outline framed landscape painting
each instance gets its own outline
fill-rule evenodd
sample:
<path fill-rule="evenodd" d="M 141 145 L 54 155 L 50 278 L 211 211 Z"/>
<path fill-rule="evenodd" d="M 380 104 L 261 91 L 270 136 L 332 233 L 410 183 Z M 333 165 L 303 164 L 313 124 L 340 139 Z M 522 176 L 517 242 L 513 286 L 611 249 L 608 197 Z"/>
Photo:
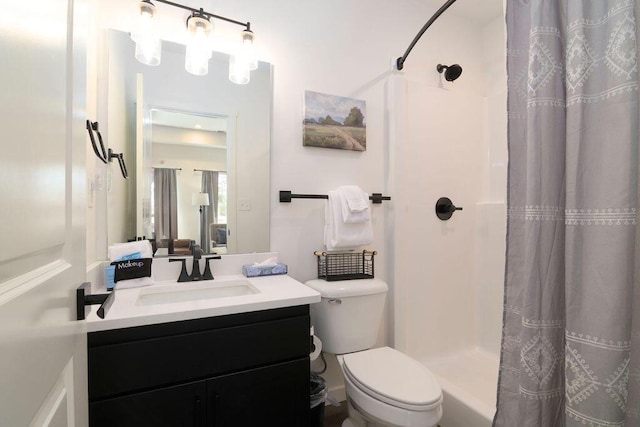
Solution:
<path fill-rule="evenodd" d="M 360 100 L 309 91 L 305 91 L 305 106 L 303 126 L 303 145 L 319 147 L 360 151 L 366 151 L 366 104 L 364 100 Z"/>

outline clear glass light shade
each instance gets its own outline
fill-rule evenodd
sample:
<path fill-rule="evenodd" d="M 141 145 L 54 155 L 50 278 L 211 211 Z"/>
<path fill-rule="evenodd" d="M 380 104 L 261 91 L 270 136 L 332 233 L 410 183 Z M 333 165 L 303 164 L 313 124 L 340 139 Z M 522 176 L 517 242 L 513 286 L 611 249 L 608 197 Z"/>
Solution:
<path fill-rule="evenodd" d="M 189 40 L 186 48 L 185 69 L 190 73 L 196 75 L 206 75 L 208 72 L 208 62 L 212 55 L 212 49 L 210 36 L 212 29 L 212 24 L 205 18 L 197 16 L 193 16 L 188 19 Z"/>
<path fill-rule="evenodd" d="M 161 60 L 161 41 L 157 34 L 155 27 L 155 20 L 156 8 L 152 3 L 145 1 L 139 2 L 139 10 L 138 21 L 134 32 L 132 32 L 131 37 L 136 42 L 135 54 L 135 58 L 142 63 L 151 66 L 156 66 L 160 64 Z"/>
<path fill-rule="evenodd" d="M 230 60 L 229 71 L 229 77 L 230 81 L 234 83 L 239 85 L 248 84 L 250 80 L 250 70 L 249 63 L 246 58 L 242 55 L 237 54 L 231 56 Z"/>
<path fill-rule="evenodd" d="M 254 70 L 258 68 L 258 63 L 257 54 L 255 48 L 255 37 L 254 33 L 248 30 L 242 31 L 242 39 L 241 54 L 245 56 L 247 62 L 250 70 Z"/>
<path fill-rule="evenodd" d="M 258 65 L 257 56 L 255 52 L 254 43 L 255 35 L 249 30 L 242 31 L 242 43 L 236 53 L 231 56 L 229 71 L 229 78 L 233 83 L 240 84 L 248 84 L 250 80 L 250 71 L 257 69 Z"/>

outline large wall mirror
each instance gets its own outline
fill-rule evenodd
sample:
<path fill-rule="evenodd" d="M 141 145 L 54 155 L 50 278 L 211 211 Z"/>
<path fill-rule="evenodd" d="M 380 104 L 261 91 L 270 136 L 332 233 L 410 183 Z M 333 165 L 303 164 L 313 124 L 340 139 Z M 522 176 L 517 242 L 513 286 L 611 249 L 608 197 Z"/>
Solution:
<path fill-rule="evenodd" d="M 192 241 L 201 246 L 204 252 L 221 254 L 269 251 L 269 179 L 272 91 L 272 65 L 260 61 L 258 69 L 251 72 L 251 82 L 246 85 L 236 85 L 228 80 L 228 55 L 214 52 L 207 76 L 193 76 L 184 70 L 185 46 L 163 41 L 161 65 L 154 67 L 143 65 L 134 59 L 135 45 L 127 33 L 109 29 L 107 38 L 106 73 L 106 86 L 101 92 L 107 100 L 101 126 L 110 148 L 117 152 L 123 152 L 129 171 L 129 179 L 124 180 L 116 167 L 110 165 L 107 199 L 108 244 L 126 241 L 136 236 L 156 240 L 159 248 L 155 255 L 185 254 Z"/>

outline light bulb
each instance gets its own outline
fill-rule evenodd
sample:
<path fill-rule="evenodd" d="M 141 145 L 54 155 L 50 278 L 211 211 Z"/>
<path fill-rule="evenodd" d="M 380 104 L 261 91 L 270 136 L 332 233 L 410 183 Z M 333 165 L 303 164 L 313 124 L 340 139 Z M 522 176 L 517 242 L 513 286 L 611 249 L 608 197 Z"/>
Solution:
<path fill-rule="evenodd" d="M 231 56 L 230 60 L 229 71 L 229 77 L 230 81 L 234 83 L 239 85 L 248 84 L 250 80 L 250 72 L 249 63 L 243 55 L 236 55 Z"/>
<path fill-rule="evenodd" d="M 212 29 L 212 25 L 209 20 L 201 16 L 193 14 L 187 22 L 189 33 L 189 40 L 186 48 L 185 69 L 190 73 L 196 75 L 206 75 L 208 72 L 208 62 L 212 55 L 211 45 L 209 36 Z"/>
<path fill-rule="evenodd" d="M 142 63 L 151 66 L 156 66 L 160 64 L 161 60 L 161 41 L 156 33 L 154 20 L 156 9 L 154 5 L 148 1 L 141 1 L 139 4 L 139 9 L 138 22 L 136 27 L 136 31 L 131 34 L 131 38 L 135 41 L 136 45 L 135 52 L 135 58 Z"/>
<path fill-rule="evenodd" d="M 250 70 L 254 70 L 258 68 L 258 62 L 254 44 L 255 40 L 255 36 L 253 32 L 249 30 L 242 31 L 242 39 L 241 54 L 245 56 L 245 61 L 247 61 Z"/>

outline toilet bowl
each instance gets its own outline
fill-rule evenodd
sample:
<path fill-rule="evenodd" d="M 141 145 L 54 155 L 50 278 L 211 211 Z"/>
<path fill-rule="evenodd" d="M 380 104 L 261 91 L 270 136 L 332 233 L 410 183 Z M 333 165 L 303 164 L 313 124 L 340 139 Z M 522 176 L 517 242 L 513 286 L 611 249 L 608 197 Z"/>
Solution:
<path fill-rule="evenodd" d="M 384 307 L 385 298 L 388 287 L 385 282 L 378 279 L 355 280 L 327 282 L 323 280 L 313 280 L 305 283 L 322 294 L 321 302 L 311 306 L 311 316 L 315 332 L 323 343 L 323 351 L 335 354 L 343 374 L 349 413 L 349 418 L 343 423 L 343 427 L 435 427 L 442 416 L 442 390 L 436 379 L 424 365 L 399 351 L 389 347 L 372 348 L 375 343 Z"/>
<path fill-rule="evenodd" d="M 336 356 L 343 373 L 347 395 L 354 410 L 367 422 L 360 425 L 375 426 L 416 427 L 435 427 L 442 416 L 442 390 L 432 374 L 421 364 L 403 353 L 388 347 L 382 347 L 369 350 Z"/>

